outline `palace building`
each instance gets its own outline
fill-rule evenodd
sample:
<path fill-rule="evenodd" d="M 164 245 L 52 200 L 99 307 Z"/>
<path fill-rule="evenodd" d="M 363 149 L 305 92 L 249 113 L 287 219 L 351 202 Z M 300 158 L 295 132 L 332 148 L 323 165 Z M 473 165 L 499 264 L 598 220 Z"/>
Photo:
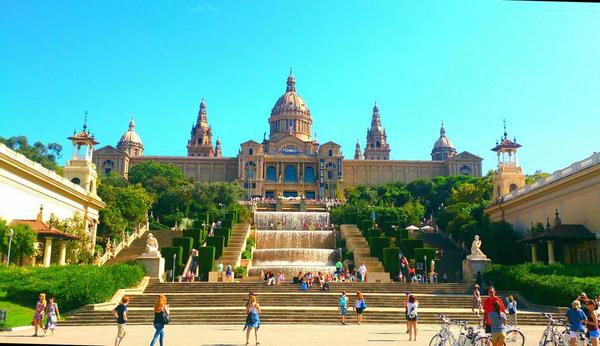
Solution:
<path fill-rule="evenodd" d="M 248 191 L 248 195 L 272 198 L 279 197 L 334 198 L 344 187 L 361 184 L 377 184 L 396 181 L 408 182 L 419 179 L 430 179 L 434 177 L 461 174 L 481 177 L 481 158 L 466 151 L 458 153 L 447 136 L 443 123 L 440 132 L 440 136 L 435 142 L 431 155 L 432 160 L 390 160 L 390 147 L 377 103 L 373 107 L 371 125 L 367 132 L 364 152 L 357 141 L 353 160 L 345 160 L 340 145 L 331 141 L 320 144 L 312 133 L 313 116 L 307 104 L 297 91 L 295 77 L 290 70 L 284 94 L 275 102 L 268 119 L 270 136 L 264 136 L 261 142 L 251 140 L 241 143 L 237 157 L 222 157 L 221 141 L 219 137 L 213 147 L 212 129 L 208 121 L 207 102 L 203 99 L 187 145 L 188 156 L 143 156 L 143 145 L 140 137 L 135 131 L 135 124 L 132 118 L 127 131 L 116 146 L 106 146 L 95 151 L 94 161 L 100 173 L 105 174 L 115 171 L 124 176 L 128 175 L 129 168 L 138 163 L 151 160 L 164 163 L 171 163 L 181 168 L 185 175 L 197 181 L 218 182 L 230 182 L 237 181 Z"/>

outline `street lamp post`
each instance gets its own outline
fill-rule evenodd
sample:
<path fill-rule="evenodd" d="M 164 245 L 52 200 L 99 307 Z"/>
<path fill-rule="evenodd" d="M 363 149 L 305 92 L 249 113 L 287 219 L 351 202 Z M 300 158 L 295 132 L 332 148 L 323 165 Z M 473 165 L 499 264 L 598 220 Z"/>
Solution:
<path fill-rule="evenodd" d="M 424 265 L 425 279 L 425 283 L 427 283 L 428 276 L 427 269 L 427 257 L 428 256 L 424 255 Z"/>
<path fill-rule="evenodd" d="M 175 282 L 175 267 L 176 259 L 177 255 L 175 254 L 173 254 L 173 263 L 172 274 L 173 272 L 172 277 L 172 282 Z"/>
<path fill-rule="evenodd" d="M 11 228 L 9 232 L 9 243 L 8 247 L 7 262 L 7 267 L 8 267 L 10 263 L 11 245 L 14 234 L 14 230 Z"/>

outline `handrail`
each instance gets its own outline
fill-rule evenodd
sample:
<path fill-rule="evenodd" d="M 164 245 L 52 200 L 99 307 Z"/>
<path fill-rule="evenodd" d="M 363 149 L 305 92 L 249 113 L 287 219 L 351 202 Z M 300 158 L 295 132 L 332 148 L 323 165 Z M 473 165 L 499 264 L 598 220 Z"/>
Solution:
<path fill-rule="evenodd" d="M 189 256 L 187 262 L 186 260 L 186 265 L 185 265 L 182 273 L 182 277 L 186 277 L 187 274 L 190 269 L 192 262 L 193 258 L 192 253 L 193 253 L 195 249 L 193 249 Z M 194 273 L 195 275 L 198 273 Z"/>
<path fill-rule="evenodd" d="M 100 266 L 106 263 L 110 259 L 115 257 L 124 249 L 129 247 L 134 241 L 142 236 L 149 228 L 147 223 L 138 226 L 136 230 L 130 235 L 124 232 L 121 242 L 117 245 L 114 239 L 111 245 L 110 238 L 107 243 L 104 254 L 101 256 L 96 258 L 94 262 L 96 265 Z"/>

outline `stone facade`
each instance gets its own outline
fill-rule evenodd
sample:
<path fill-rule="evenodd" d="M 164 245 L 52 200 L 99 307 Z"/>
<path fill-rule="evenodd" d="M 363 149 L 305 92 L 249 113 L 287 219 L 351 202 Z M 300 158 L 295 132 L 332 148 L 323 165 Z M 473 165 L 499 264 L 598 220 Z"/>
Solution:
<path fill-rule="evenodd" d="M 262 142 L 249 140 L 241 144 L 237 158 L 221 157 L 221 140 L 217 140 L 216 147 L 212 147 L 212 130 L 208 124 L 206 112 L 206 102 L 202 100 L 197 121 L 192 130 L 187 157 L 159 156 L 133 156 L 122 149 L 106 146 L 96 151 L 95 162 L 101 173 L 106 174 L 114 169 L 126 177 L 131 166 L 149 160 L 177 165 L 189 177 L 197 181 L 217 182 L 222 181 L 229 182 L 238 181 L 248 192 L 248 196 L 277 197 L 335 198 L 347 186 L 362 184 L 377 184 L 396 181 L 408 182 L 419 179 L 430 179 L 436 176 L 463 174 L 481 177 L 481 158 L 467 152 L 457 154 L 443 128 L 441 146 L 436 142 L 434 151 L 443 153 L 442 157 L 437 156 L 431 161 L 413 161 L 389 160 L 390 147 L 385 130 L 382 125 L 377 103 L 373 108 L 371 126 L 368 130 L 364 152 L 361 154 L 360 142 L 356 144 L 354 160 L 345 160 L 340 145 L 330 141 L 320 144 L 312 133 L 313 120 L 310 109 L 302 97 L 297 93 L 295 77 L 290 70 L 284 94 L 276 101 L 269 117 L 269 135 L 264 134 Z"/>

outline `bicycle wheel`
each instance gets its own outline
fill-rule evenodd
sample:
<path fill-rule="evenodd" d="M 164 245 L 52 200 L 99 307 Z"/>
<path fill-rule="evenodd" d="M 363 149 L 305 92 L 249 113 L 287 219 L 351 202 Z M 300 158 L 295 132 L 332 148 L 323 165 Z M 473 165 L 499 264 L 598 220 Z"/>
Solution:
<path fill-rule="evenodd" d="M 477 339 L 473 345 L 474 346 L 491 346 L 492 344 L 492 339 L 488 336 L 484 336 L 477 338 Z"/>
<path fill-rule="evenodd" d="M 446 337 L 439 333 L 435 335 L 434 335 L 430 341 L 429 346 L 450 346 L 450 342 Z"/>
<path fill-rule="evenodd" d="M 525 338 L 525 337 L 521 331 L 513 329 L 506 333 L 505 342 L 503 343 L 507 346 L 524 346 Z"/>

